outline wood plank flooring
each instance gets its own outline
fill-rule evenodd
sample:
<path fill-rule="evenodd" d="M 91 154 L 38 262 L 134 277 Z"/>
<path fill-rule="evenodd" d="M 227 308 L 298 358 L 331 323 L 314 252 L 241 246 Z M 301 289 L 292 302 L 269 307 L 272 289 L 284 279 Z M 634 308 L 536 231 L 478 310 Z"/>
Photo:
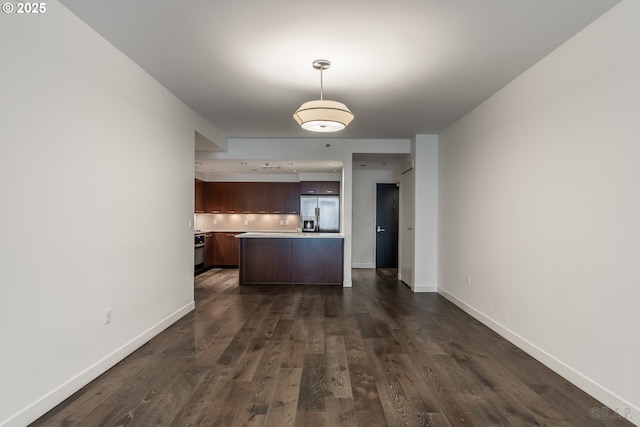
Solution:
<path fill-rule="evenodd" d="M 237 270 L 211 270 L 195 278 L 196 309 L 104 374 L 31 425 L 36 426 L 464 426 L 628 426 L 632 425 L 509 343 L 437 294 L 415 294 L 396 280 L 396 270 L 353 270 L 353 287 L 288 285 L 238 286 Z M 608 415 L 598 418 L 590 416 L 595 413 Z"/>

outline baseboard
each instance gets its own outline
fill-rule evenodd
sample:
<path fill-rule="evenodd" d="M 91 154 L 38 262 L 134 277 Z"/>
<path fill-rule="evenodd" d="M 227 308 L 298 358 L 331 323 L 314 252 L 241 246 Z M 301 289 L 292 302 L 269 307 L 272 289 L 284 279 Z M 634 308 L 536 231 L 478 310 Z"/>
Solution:
<path fill-rule="evenodd" d="M 33 403 L 4 421 L 0 421 L 0 427 L 25 426 L 37 419 L 105 372 L 187 314 L 195 309 L 195 302 L 191 301 L 150 328 L 113 352 L 81 372 Z"/>
<path fill-rule="evenodd" d="M 566 364 L 519 335 L 469 305 L 444 289 L 438 288 L 438 293 L 467 313 L 485 325 L 570 382 L 604 404 L 609 408 L 598 407 L 592 408 L 594 421 L 619 418 L 624 418 L 640 427 L 640 409 Z"/>
<path fill-rule="evenodd" d="M 352 280 L 344 280 L 343 283 L 343 287 L 350 287 L 348 288 L 352 287 Z"/>
<path fill-rule="evenodd" d="M 416 293 L 429 293 L 438 292 L 438 287 L 435 285 L 424 285 L 414 284 L 412 287 L 413 292 Z"/>
<path fill-rule="evenodd" d="M 375 267 L 376 269 L 375 264 L 369 263 L 352 263 L 352 268 L 353 268 L 374 269 Z"/>

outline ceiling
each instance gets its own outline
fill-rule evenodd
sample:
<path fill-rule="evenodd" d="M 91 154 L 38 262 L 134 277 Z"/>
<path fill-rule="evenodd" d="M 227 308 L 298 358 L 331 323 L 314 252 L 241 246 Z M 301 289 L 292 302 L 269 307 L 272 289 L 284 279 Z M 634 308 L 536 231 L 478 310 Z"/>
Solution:
<path fill-rule="evenodd" d="M 212 176 L 219 175 L 242 174 L 297 174 L 301 172 L 310 173 L 334 173 L 342 170 L 343 164 L 339 161 L 315 160 L 298 160 L 294 161 L 286 160 L 241 160 L 235 159 L 231 160 L 225 159 L 224 160 L 198 159 L 195 163 L 195 169 L 202 174 Z"/>
<path fill-rule="evenodd" d="M 320 74 L 311 66 L 314 59 L 330 59 L 332 68 L 324 72 L 324 98 L 344 102 L 356 117 L 346 130 L 321 137 L 358 138 L 410 138 L 415 135 L 441 132 L 610 8 L 620 0 L 343 0 L 205 1 L 111 0 L 60 0 L 63 4 L 228 137 L 301 138 L 319 136 L 299 128 L 291 115 L 303 102 L 319 98 Z"/>
<path fill-rule="evenodd" d="M 203 159 L 195 160 L 195 170 L 203 177 L 228 176 L 236 174 L 275 174 L 279 175 L 309 173 L 339 173 L 344 166 L 340 160 L 281 160 L 229 159 Z M 353 153 L 353 170 L 391 170 L 401 172 L 405 170 L 410 162 L 408 154 L 387 153 L 383 154 L 369 153 Z"/>

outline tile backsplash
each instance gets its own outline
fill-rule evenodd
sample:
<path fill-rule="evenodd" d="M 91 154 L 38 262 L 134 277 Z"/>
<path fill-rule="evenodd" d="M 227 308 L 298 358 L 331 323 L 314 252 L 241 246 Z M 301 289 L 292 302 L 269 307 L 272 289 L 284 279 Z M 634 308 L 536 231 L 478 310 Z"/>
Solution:
<path fill-rule="evenodd" d="M 195 230 L 208 231 L 294 231 L 300 227 L 300 215 L 271 214 L 195 214 Z"/>

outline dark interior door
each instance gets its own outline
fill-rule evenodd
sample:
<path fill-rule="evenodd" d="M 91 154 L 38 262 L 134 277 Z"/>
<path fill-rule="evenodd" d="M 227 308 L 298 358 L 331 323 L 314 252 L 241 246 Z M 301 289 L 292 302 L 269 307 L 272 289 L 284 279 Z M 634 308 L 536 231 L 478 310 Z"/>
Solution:
<path fill-rule="evenodd" d="M 397 184 L 393 184 L 377 183 L 376 200 L 376 268 L 398 268 L 398 229 L 399 207 L 399 190 Z"/>

